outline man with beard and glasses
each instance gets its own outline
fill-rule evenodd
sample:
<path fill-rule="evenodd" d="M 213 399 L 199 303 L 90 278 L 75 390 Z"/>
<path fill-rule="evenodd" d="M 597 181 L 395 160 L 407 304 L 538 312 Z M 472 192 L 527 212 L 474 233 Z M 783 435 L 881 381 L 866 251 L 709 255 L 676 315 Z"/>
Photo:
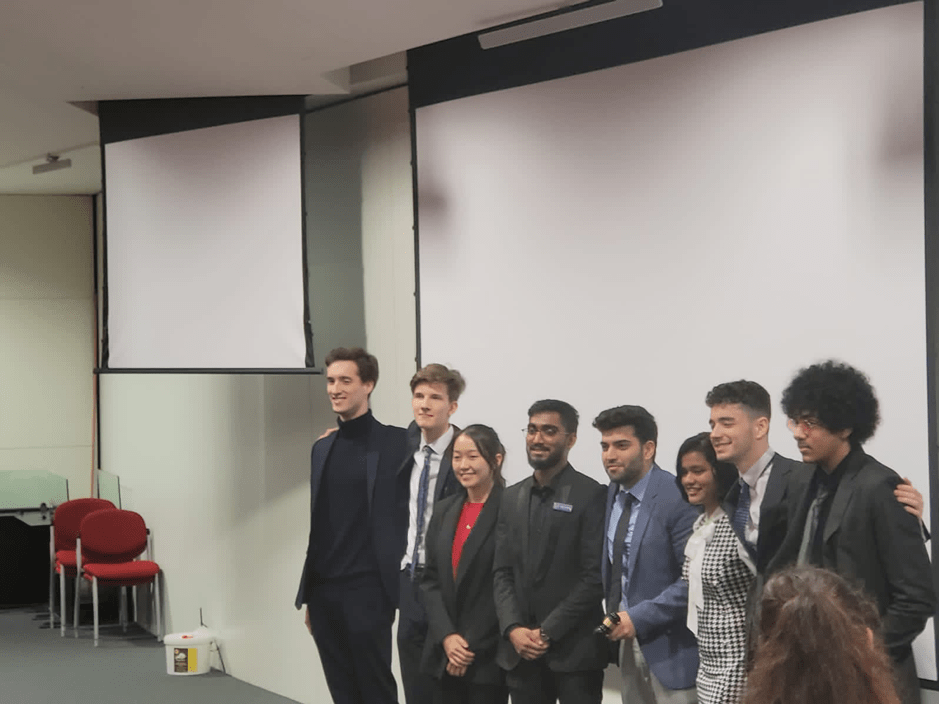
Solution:
<path fill-rule="evenodd" d="M 601 432 L 602 461 L 611 482 L 606 492 L 605 539 L 602 549 L 602 574 L 608 612 L 618 612 L 619 621 L 607 636 L 614 645 L 614 654 L 622 673 L 622 701 L 626 704 L 690 704 L 697 701 L 696 679 L 699 650 L 694 636 L 687 627 L 688 584 L 682 577 L 686 545 L 699 512 L 684 500 L 673 475 L 656 466 L 657 425 L 652 415 L 641 406 L 626 405 L 604 410 L 592 423 Z"/>
<path fill-rule="evenodd" d="M 504 491 L 497 528 L 494 567 L 494 587 L 497 613 L 503 638 L 496 658 L 506 672 L 513 704 L 599 704 L 602 697 L 603 670 L 608 659 L 604 641 L 592 632 L 602 619 L 600 564 L 604 489 L 598 482 L 580 473 L 568 463 L 568 454 L 576 441 L 578 413 L 571 405 L 559 400 L 541 400 L 530 406 L 525 449 L 534 474 Z"/>

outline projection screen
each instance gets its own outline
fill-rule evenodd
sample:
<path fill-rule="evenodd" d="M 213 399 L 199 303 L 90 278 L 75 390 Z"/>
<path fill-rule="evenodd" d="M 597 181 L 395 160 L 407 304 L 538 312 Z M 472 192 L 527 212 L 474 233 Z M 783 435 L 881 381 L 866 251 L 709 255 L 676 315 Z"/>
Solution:
<path fill-rule="evenodd" d="M 882 424 L 866 449 L 928 494 L 923 173 L 923 5 L 916 3 L 871 11 L 615 68 L 418 108 L 415 115 L 418 186 L 421 361 L 450 364 L 464 372 L 469 386 L 460 401 L 459 423 L 491 423 L 507 444 L 507 478 L 511 483 L 527 475 L 522 430 L 531 401 L 553 397 L 571 401 L 581 413 L 579 440 L 571 455 L 573 466 L 605 482 L 593 419 L 600 410 L 625 403 L 644 405 L 659 421 L 658 464 L 672 472 L 681 440 L 708 427 L 705 393 L 717 383 L 743 378 L 760 381 L 774 398 L 771 446 L 788 457 L 800 456 L 777 403 L 781 392 L 798 368 L 829 358 L 841 359 L 868 373 L 880 396 Z M 937 679 L 932 625 L 916 644 L 920 677 Z"/>
<path fill-rule="evenodd" d="M 105 145 L 109 368 L 235 369 L 301 369 L 305 367 L 304 290 L 300 117 L 295 114 L 109 143 Z"/>

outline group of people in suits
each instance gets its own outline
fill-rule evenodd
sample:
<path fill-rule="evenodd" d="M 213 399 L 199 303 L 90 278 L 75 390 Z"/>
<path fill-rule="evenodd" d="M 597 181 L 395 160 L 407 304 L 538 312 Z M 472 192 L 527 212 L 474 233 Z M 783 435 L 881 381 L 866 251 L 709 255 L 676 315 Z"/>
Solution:
<path fill-rule="evenodd" d="M 526 452 L 532 475 L 505 489 L 501 471 L 506 452 L 494 429 L 479 423 L 460 430 L 449 423 L 466 384 L 458 372 L 434 363 L 418 371 L 410 382 L 415 423 L 408 430 L 386 427 L 372 417 L 367 400 L 377 380 L 377 361 L 363 350 L 338 348 L 327 357 L 327 391 L 340 426 L 313 444 L 310 537 L 296 605 L 306 605 L 307 625 L 316 642 L 333 701 L 343 704 L 398 701 L 391 665 L 391 629 L 399 608 L 397 644 L 407 704 L 438 702 L 600 703 L 605 666 L 614 661 L 621 671 L 624 702 L 739 702 L 745 693 L 748 666 L 760 644 L 758 605 L 766 576 L 793 563 L 826 567 L 855 581 L 876 601 L 902 702 L 919 701 L 910 645 L 936 607 L 931 572 L 920 524 L 922 498 L 918 491 L 860 449 L 876 427 L 877 401 L 865 376 L 847 365 L 829 362 L 802 370 L 783 394 L 782 404 L 805 463 L 789 461 L 769 448 L 770 400 L 764 388 L 749 380 L 717 385 L 707 396 L 711 429 L 683 442 L 673 475 L 656 465 L 657 429 L 654 417 L 641 406 L 620 406 L 602 411 L 593 421 L 609 483 L 606 487 L 574 469 L 567 458 L 578 437 L 579 413 L 568 403 L 552 399 L 535 402 L 527 413 Z"/>

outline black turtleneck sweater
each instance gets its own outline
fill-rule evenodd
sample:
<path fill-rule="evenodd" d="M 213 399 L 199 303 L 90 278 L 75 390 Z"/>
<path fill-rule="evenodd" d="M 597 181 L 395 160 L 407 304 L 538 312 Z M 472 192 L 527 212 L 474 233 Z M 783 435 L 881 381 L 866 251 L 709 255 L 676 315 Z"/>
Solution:
<path fill-rule="evenodd" d="M 313 572 L 317 580 L 351 579 L 373 573 L 378 577 L 379 567 L 370 536 L 367 486 L 366 453 L 369 434 L 373 423 L 372 412 L 367 413 L 347 422 L 340 421 L 335 440 L 326 461 L 313 515 L 314 541 Z"/>

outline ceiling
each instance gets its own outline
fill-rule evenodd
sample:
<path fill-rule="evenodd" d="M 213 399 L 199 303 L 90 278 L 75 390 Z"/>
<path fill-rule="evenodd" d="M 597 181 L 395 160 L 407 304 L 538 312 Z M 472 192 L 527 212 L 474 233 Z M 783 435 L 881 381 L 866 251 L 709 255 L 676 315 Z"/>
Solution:
<path fill-rule="evenodd" d="M 61 0 L 4 0 L 0 25 L 0 193 L 94 193 L 100 191 L 100 164 L 95 100 L 291 94 L 340 97 L 361 92 L 405 77 L 402 51 L 570 4 L 559 0 L 348 0 L 327 3 L 320 0 L 88 0 L 78 3 Z M 31 166 L 44 162 L 47 152 L 72 159 L 72 168 L 33 176 Z"/>

